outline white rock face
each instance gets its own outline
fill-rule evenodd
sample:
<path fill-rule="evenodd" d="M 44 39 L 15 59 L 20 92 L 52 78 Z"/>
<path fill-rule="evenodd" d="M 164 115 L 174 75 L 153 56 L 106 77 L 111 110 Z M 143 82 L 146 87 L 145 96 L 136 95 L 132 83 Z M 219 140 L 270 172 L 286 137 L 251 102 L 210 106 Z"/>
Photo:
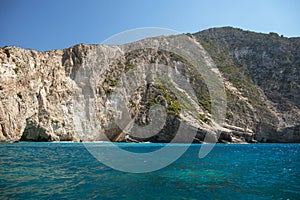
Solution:
<path fill-rule="evenodd" d="M 8 47 L 0 50 L 1 70 L 1 77 L 0 81 L 1 89 L 0 95 L 1 97 L 0 108 L 1 112 L 0 116 L 1 122 L 0 137 L 2 141 L 13 140 L 19 140 L 23 136 L 25 140 L 41 141 L 72 140 L 74 133 L 72 124 L 70 120 L 72 117 L 72 112 L 70 108 L 72 101 L 73 82 L 66 73 L 65 68 L 62 64 L 63 51 L 58 51 L 40 52 L 12 47 Z"/>
<path fill-rule="evenodd" d="M 270 110 L 269 118 L 267 124 L 259 115 L 260 109 L 244 95 L 244 91 L 236 87 L 226 77 L 224 86 L 236 103 L 229 103 L 229 117 L 223 125 L 216 122 L 212 117 L 207 99 L 209 95 L 201 77 L 196 75 L 190 67 L 189 63 L 169 53 L 155 49 L 142 49 L 128 53 L 123 50 L 134 45 L 139 47 L 139 43 L 122 46 L 78 45 L 67 49 L 41 52 L 13 47 L 7 47 L 0 49 L 0 141 L 92 141 L 96 140 L 168 142 L 174 138 L 180 123 L 184 123 L 184 129 L 187 133 L 195 131 L 194 142 L 203 142 L 206 135 L 210 136 L 212 142 L 217 139 L 217 133 L 221 134 L 218 142 L 253 142 L 257 139 L 262 142 L 268 142 L 268 138 L 273 142 L 300 142 L 299 125 L 297 120 L 286 122 L 282 116 L 289 118 L 296 113 L 300 116 L 299 109 L 295 107 L 290 113 L 280 112 L 264 94 L 264 91 L 260 89 L 259 98 L 265 101 L 266 109 Z M 158 69 L 163 72 L 161 65 L 171 66 L 171 70 L 166 71 L 166 77 L 172 77 L 169 82 L 148 72 L 141 66 L 151 64 L 153 72 Z M 253 50 L 246 47 L 240 51 L 236 50 L 232 55 L 237 59 L 243 58 L 250 54 L 254 54 Z M 196 92 L 195 96 L 187 92 L 183 84 L 186 80 Z M 164 107 L 166 115 L 155 115 L 155 111 L 160 112 L 159 107 L 153 108 L 154 103 Z M 136 135 L 132 132 L 139 130 L 136 124 L 143 127 L 148 126 L 148 129 L 143 129 L 145 135 Z M 210 65 L 212 61 L 203 49 L 202 59 Z M 122 104 L 112 97 L 118 91 L 125 103 Z M 223 80 L 223 75 L 215 67 L 212 72 Z M 242 106 L 246 110 L 243 116 L 234 106 Z M 163 43 L 163 40 L 154 39 L 145 41 L 156 44 Z M 126 80 L 122 76 L 132 73 L 135 78 Z M 186 142 L 188 135 L 179 137 L 178 142 Z M 159 133 L 152 135 L 151 130 L 159 131 Z M 166 121 L 163 123 L 156 123 L 155 120 Z M 125 120 L 118 122 L 118 116 Z M 177 78 L 182 75 L 184 79 Z M 140 86 L 135 88 L 134 84 Z M 140 138 L 136 136 L 144 136 Z"/>

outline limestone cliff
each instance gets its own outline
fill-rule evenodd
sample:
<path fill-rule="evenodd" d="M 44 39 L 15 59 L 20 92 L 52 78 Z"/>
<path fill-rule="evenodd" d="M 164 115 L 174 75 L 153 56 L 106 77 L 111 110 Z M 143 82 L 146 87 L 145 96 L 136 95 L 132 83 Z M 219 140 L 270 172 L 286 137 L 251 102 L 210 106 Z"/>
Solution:
<path fill-rule="evenodd" d="M 13 47 L 3 47 L 0 51 L 0 141 L 71 141 L 88 140 L 137 141 L 168 142 L 174 138 L 179 128 L 179 124 L 184 124 L 185 133 L 196 130 L 196 135 L 192 138 L 194 142 L 202 142 L 206 134 L 216 138 L 216 133 L 220 133 L 219 142 L 300 142 L 300 100 L 299 96 L 300 82 L 300 39 L 281 37 L 274 33 L 268 34 L 261 34 L 228 27 L 212 29 L 188 35 L 193 40 L 200 43 L 209 54 L 221 73 L 217 75 L 224 79 L 227 98 L 227 108 L 226 119 L 222 128 L 211 118 L 212 106 L 209 92 L 202 75 L 196 75 L 188 61 L 181 57 L 170 52 L 157 49 L 139 49 L 129 52 L 122 51 L 122 46 L 86 45 L 81 44 L 67 49 L 41 52 Z M 117 121 L 115 116 L 118 110 L 111 98 L 118 90 L 120 84 L 127 84 L 121 77 L 125 74 L 135 73 L 136 80 L 139 84 L 134 91 L 123 91 L 124 106 L 127 110 L 125 124 Z M 173 78 L 169 82 L 150 73 L 146 73 L 141 65 L 150 63 L 154 70 L 162 65 L 168 65 L 179 75 L 188 81 L 195 93 L 195 97 L 181 89 Z M 137 126 L 127 127 L 129 123 L 145 127 L 150 124 L 149 133 L 143 137 L 131 134 Z M 94 130 L 86 131 L 85 127 L 91 126 L 87 113 L 94 113 L 98 130 L 101 134 Z M 161 108 L 154 105 L 160 105 L 165 112 L 159 116 L 154 116 L 152 111 L 157 108 L 158 114 Z M 91 105 L 81 108 L 76 102 L 84 102 Z M 175 142 L 186 142 L 187 138 L 179 137 Z M 152 38 L 149 42 L 160 42 L 163 40 Z M 159 123 L 159 117 L 163 117 L 166 123 Z M 96 102 L 87 101 L 92 97 Z M 203 60 L 206 58 L 203 49 Z"/>
<path fill-rule="evenodd" d="M 275 33 L 266 34 L 262 34 L 229 27 L 211 29 L 193 34 L 201 43 L 210 54 L 225 78 L 232 87 L 227 87 L 228 107 L 227 119 L 229 124 L 234 124 L 240 127 L 250 127 L 255 133 L 255 139 L 260 142 L 299 142 L 300 128 L 300 61 L 300 38 L 286 38 Z"/>

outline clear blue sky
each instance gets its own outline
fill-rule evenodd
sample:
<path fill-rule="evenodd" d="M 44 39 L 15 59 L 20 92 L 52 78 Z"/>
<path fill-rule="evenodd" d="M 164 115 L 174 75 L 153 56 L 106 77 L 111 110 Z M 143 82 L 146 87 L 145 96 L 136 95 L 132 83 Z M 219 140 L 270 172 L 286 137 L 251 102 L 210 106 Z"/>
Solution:
<path fill-rule="evenodd" d="M 231 26 L 259 32 L 275 32 L 288 36 L 300 36 L 300 1 L 296 0 L 224 0 L 223 1 L 211 0 L 204 1 L 200 0 L 113 0 L 83 1 L 73 0 L 0 0 L 0 46 L 11 45 L 39 50 L 62 49 L 80 43 L 100 43 L 107 38 L 114 34 L 130 29 L 144 27 L 159 27 L 173 29 L 180 32 L 189 32 L 193 33 L 207 28 L 225 26 Z"/>

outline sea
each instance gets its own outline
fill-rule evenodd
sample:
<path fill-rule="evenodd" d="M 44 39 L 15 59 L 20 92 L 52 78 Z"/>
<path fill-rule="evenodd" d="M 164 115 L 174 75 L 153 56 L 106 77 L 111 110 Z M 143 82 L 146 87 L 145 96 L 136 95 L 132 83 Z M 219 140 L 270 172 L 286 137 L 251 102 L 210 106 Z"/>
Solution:
<path fill-rule="evenodd" d="M 47 143 L 22 142 L 18 143 L 0 143 L 0 199 L 125 199 L 259 199 L 300 199 L 300 144 L 216 144 L 210 153 L 203 158 L 199 159 L 199 151 L 203 144 L 193 144 L 189 146 L 186 152 L 175 161 L 167 166 L 155 171 L 144 173 L 131 173 L 115 170 L 101 162 L 93 156 L 83 143 Z M 162 148 L 167 144 L 137 143 L 116 143 L 115 145 L 127 151 L 137 153 L 153 152 Z M 109 147 L 104 143 L 98 143 L 99 150 L 109 151 Z M 130 165 L 131 160 L 120 157 L 121 164 Z M 174 149 L 186 144 L 168 144 Z"/>

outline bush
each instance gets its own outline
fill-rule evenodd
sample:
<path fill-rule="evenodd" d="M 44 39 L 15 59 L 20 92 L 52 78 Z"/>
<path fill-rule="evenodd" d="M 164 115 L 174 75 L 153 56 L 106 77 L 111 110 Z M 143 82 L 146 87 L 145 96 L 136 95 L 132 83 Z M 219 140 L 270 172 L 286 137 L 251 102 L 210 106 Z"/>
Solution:
<path fill-rule="evenodd" d="M 206 100 L 199 100 L 200 105 L 205 109 L 210 112 L 211 108 L 211 102 Z"/>
<path fill-rule="evenodd" d="M 114 87 L 117 85 L 117 81 L 109 77 L 107 78 L 106 78 L 104 82 L 107 83 L 108 83 L 109 86 Z"/>
<path fill-rule="evenodd" d="M 4 52 L 7 56 L 9 59 L 10 57 L 9 49 L 5 48 L 4 51 Z"/>
<path fill-rule="evenodd" d="M 212 121 L 208 118 L 207 118 L 205 114 L 199 114 L 199 116 L 200 120 L 207 124 L 210 124 L 211 122 Z"/>
<path fill-rule="evenodd" d="M 167 111 L 168 114 L 177 115 L 179 115 L 181 110 L 181 106 L 179 102 L 178 101 L 174 101 L 174 103 L 172 103 L 172 104 L 168 106 Z"/>
<path fill-rule="evenodd" d="M 18 92 L 17 95 L 20 99 L 22 99 L 22 95 L 21 92 Z"/>
<path fill-rule="evenodd" d="M 16 74 L 18 73 L 19 69 L 18 67 L 17 67 L 13 69 Z"/>

